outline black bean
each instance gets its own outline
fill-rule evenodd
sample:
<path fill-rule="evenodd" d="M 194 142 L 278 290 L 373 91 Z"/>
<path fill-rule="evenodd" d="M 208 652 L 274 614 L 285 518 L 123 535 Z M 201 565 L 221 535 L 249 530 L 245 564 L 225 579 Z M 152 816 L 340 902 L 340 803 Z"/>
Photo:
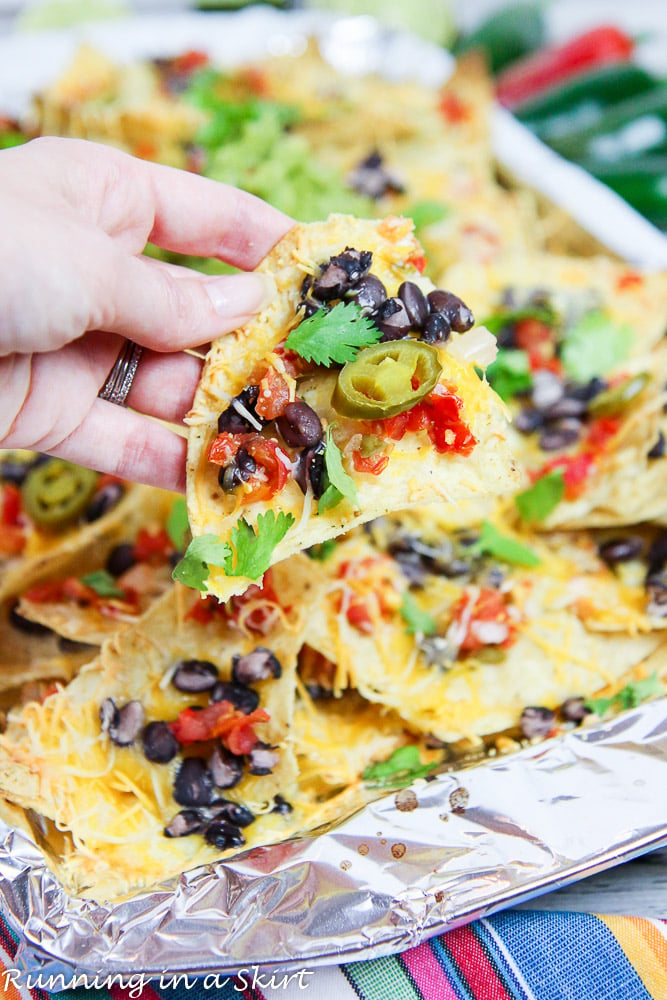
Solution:
<path fill-rule="evenodd" d="M 514 425 L 519 432 L 525 434 L 531 434 L 544 425 L 544 415 L 537 409 L 533 407 L 525 407 L 519 412 L 514 421 Z"/>
<path fill-rule="evenodd" d="M 306 684 L 306 689 L 312 700 L 318 700 L 333 698 L 333 690 L 317 683 L 312 682 Z"/>
<path fill-rule="evenodd" d="M 564 396 L 551 406 L 546 409 L 544 415 L 549 420 L 572 417 L 580 418 L 584 415 L 587 407 L 584 401 Z"/>
<path fill-rule="evenodd" d="M 349 173 L 346 178 L 347 185 L 367 197 L 377 200 L 390 193 L 400 193 L 404 192 L 404 186 L 399 177 L 385 167 L 380 153 L 373 153 L 365 159 Z"/>
<path fill-rule="evenodd" d="M 556 422 L 543 430 L 539 438 L 539 446 L 544 451 L 558 451 L 567 448 L 579 440 L 581 434 L 582 426 L 580 422 L 574 418 L 566 418 Z"/>
<path fill-rule="evenodd" d="M 319 299 L 325 302 L 334 299 L 341 298 L 351 287 L 353 283 L 344 268 L 330 261 L 322 270 L 320 274 L 315 280 L 313 284 L 313 294 Z"/>
<path fill-rule="evenodd" d="M 442 313 L 432 313 L 426 319 L 423 326 L 423 332 L 421 338 L 425 343 L 444 343 L 449 339 L 451 332 L 451 328 L 448 320 Z"/>
<path fill-rule="evenodd" d="M 659 430 L 657 439 L 653 445 L 647 453 L 647 459 L 652 460 L 664 457 L 666 450 L 666 440 L 663 432 Z"/>
<path fill-rule="evenodd" d="M 209 766 L 215 786 L 224 789 L 235 787 L 240 781 L 243 775 L 244 765 L 243 758 L 235 755 L 222 746 L 218 746 L 214 750 L 209 760 Z"/>
<path fill-rule="evenodd" d="M 164 829 L 165 836 L 172 838 L 182 837 L 201 832 L 204 828 L 206 821 L 195 809 L 184 809 L 176 814 Z"/>
<path fill-rule="evenodd" d="M 533 405 L 539 410 L 546 413 L 558 402 L 564 397 L 564 386 L 560 378 L 554 373 L 548 370 L 541 370 L 534 373 L 531 395 Z"/>
<path fill-rule="evenodd" d="M 503 585 L 505 578 L 505 574 L 499 566 L 492 566 L 485 575 L 484 586 L 493 589 L 498 589 Z"/>
<path fill-rule="evenodd" d="M 174 799 L 181 805 L 198 807 L 208 805 L 213 797 L 213 777 L 204 759 L 197 757 L 190 757 L 183 760 L 178 770 L 174 784 Z"/>
<path fill-rule="evenodd" d="M 107 559 L 106 566 L 107 571 L 114 577 L 120 576 L 136 564 L 136 559 L 134 553 L 134 545 L 131 543 L 121 543 L 112 549 Z"/>
<path fill-rule="evenodd" d="M 120 707 L 109 721 L 108 732 L 111 741 L 118 746 L 130 746 L 135 741 L 142 729 L 145 721 L 145 713 L 142 705 L 139 701 L 133 700 Z M 102 719 L 102 709 L 99 717 Z M 104 731 L 104 719 L 102 725 Z"/>
<path fill-rule="evenodd" d="M 344 252 L 331 258 L 331 262 L 344 270 L 347 275 L 350 282 L 355 284 L 368 274 L 372 263 L 372 252 L 368 251 L 360 251 L 347 246 Z"/>
<path fill-rule="evenodd" d="M 580 723 L 587 715 L 591 714 L 591 710 L 585 705 L 584 697 L 572 697 L 567 699 L 560 707 L 560 713 L 563 719 L 571 722 Z"/>
<path fill-rule="evenodd" d="M 241 685 L 249 685 L 255 682 L 273 678 L 280 678 L 282 671 L 281 664 L 272 651 L 265 647 L 258 646 L 250 652 L 242 656 L 237 654 L 232 658 L 232 677 L 234 682 Z"/>
<path fill-rule="evenodd" d="M 308 485 L 312 487 L 314 498 L 319 499 L 323 494 L 328 486 L 324 456 L 325 450 L 324 442 L 321 442 L 313 448 L 303 450 L 299 455 L 294 472 L 294 476 L 303 493 L 307 493 Z"/>
<path fill-rule="evenodd" d="M 380 307 L 374 317 L 375 323 L 382 332 L 382 342 L 386 342 L 404 338 L 408 335 L 411 329 L 411 323 L 402 300 L 396 297 L 387 299 Z"/>
<path fill-rule="evenodd" d="M 319 416 L 309 405 L 302 401 L 297 401 L 287 404 L 282 415 L 276 419 L 276 427 L 288 446 L 296 448 L 310 448 L 322 441 L 324 433 Z"/>
<path fill-rule="evenodd" d="M 369 274 L 360 280 L 353 291 L 355 296 L 356 302 L 360 309 L 364 312 L 373 312 L 379 308 L 387 299 L 387 293 L 384 285 L 375 275 Z"/>
<path fill-rule="evenodd" d="M 28 473 L 49 459 L 49 456 L 41 455 L 34 456 L 25 461 L 18 458 L 12 458 L 11 453 L 4 460 L 0 461 L 0 480 L 20 487 L 23 483 Z"/>
<path fill-rule="evenodd" d="M 148 760 L 157 763 L 167 763 L 173 759 L 180 750 L 180 744 L 165 721 L 155 721 L 148 724 L 144 729 L 142 735 L 142 745 L 144 754 Z"/>
<path fill-rule="evenodd" d="M 418 329 L 422 328 L 429 314 L 429 306 L 426 298 L 419 286 L 413 282 L 407 281 L 401 284 L 398 290 L 398 296 L 403 301 L 408 317 L 414 328 Z"/>
<path fill-rule="evenodd" d="M 600 377 L 595 376 L 587 382 L 582 384 L 578 383 L 567 383 L 566 388 L 566 395 L 570 398 L 589 402 L 597 396 L 597 395 L 608 387 L 608 383 Z"/>
<path fill-rule="evenodd" d="M 231 492 L 235 490 L 237 486 L 244 482 L 248 482 L 251 477 L 257 470 L 257 464 L 253 457 L 243 448 L 239 448 L 231 463 L 227 466 L 221 468 L 218 474 L 218 482 L 224 492 Z"/>
<path fill-rule="evenodd" d="M 213 820 L 206 828 L 204 834 L 206 841 L 219 850 L 226 850 L 233 847 L 239 847 L 245 845 L 245 839 L 240 829 L 232 824 L 224 820 Z"/>
<path fill-rule="evenodd" d="M 259 694 L 252 688 L 242 685 L 234 684 L 230 682 L 218 681 L 213 688 L 210 695 L 210 700 L 213 702 L 227 701 L 244 714 L 249 714 L 255 710 L 259 705 L 260 699 Z"/>
<path fill-rule="evenodd" d="M 187 660 L 179 663 L 172 676 L 171 683 L 180 691 L 191 693 L 198 693 L 212 689 L 218 680 L 218 669 L 212 662 L 200 660 Z"/>
<path fill-rule="evenodd" d="M 122 483 L 116 482 L 111 482 L 107 484 L 95 494 L 88 508 L 84 511 L 83 520 L 88 523 L 96 521 L 105 515 L 117 505 L 124 493 L 124 487 Z"/>
<path fill-rule="evenodd" d="M 516 333 L 514 325 L 510 323 L 501 328 L 496 335 L 496 338 L 498 347 L 505 349 L 512 349 L 516 348 Z"/>
<path fill-rule="evenodd" d="M 643 541 L 641 537 L 633 535 L 611 538 L 599 546 L 598 553 L 601 559 L 610 566 L 623 562 L 631 561 L 640 557 L 643 550 Z"/>
<path fill-rule="evenodd" d="M 99 716 L 102 732 L 108 731 L 111 726 L 117 724 L 118 718 L 118 709 L 113 698 L 106 698 L 102 703 L 99 710 Z"/>
<path fill-rule="evenodd" d="M 425 564 L 421 557 L 416 552 L 402 552 L 400 551 L 393 554 L 394 559 L 410 584 L 421 586 L 424 582 L 426 576 L 430 569 Z"/>
<path fill-rule="evenodd" d="M 551 710 L 547 708 L 539 706 L 532 706 L 524 709 L 521 715 L 519 724 L 522 734 L 527 738 L 546 737 L 552 732 L 555 726 L 555 713 Z"/>
<path fill-rule="evenodd" d="M 663 531 L 655 538 L 650 547 L 648 555 L 648 562 L 651 569 L 660 569 L 667 561 L 667 531 Z"/>
<path fill-rule="evenodd" d="M 222 798 L 211 801 L 208 810 L 214 819 L 223 819 L 239 827 L 246 827 L 256 820 L 254 814 L 246 807 L 237 803 Z"/>
<path fill-rule="evenodd" d="M 287 815 L 293 812 L 293 807 L 281 794 L 276 794 L 274 797 L 274 808 L 270 811 L 282 815 Z"/>
<path fill-rule="evenodd" d="M 37 636 L 45 636 L 53 634 L 51 629 L 40 623 L 32 621 L 22 615 L 18 611 L 18 604 L 14 603 L 10 609 L 8 615 L 8 620 L 10 625 L 17 630 L 25 634 Z"/>
<path fill-rule="evenodd" d="M 435 313 L 442 313 L 448 320 L 452 329 L 457 332 L 465 332 L 473 326 L 475 321 L 472 311 L 463 301 L 451 292 L 436 289 L 429 293 L 427 297 L 431 311 Z"/>
<path fill-rule="evenodd" d="M 218 416 L 218 434 L 225 432 L 233 434 L 255 431 L 262 426 L 262 421 L 257 415 L 255 409 L 259 393 L 259 385 L 250 385 L 230 401 L 229 407 Z M 250 420 L 241 410 L 247 411 L 253 420 Z"/>
<path fill-rule="evenodd" d="M 259 741 L 253 748 L 248 756 L 249 768 L 249 772 L 256 776 L 264 776 L 270 774 L 279 761 L 279 755 L 277 751 L 269 745 Z"/>

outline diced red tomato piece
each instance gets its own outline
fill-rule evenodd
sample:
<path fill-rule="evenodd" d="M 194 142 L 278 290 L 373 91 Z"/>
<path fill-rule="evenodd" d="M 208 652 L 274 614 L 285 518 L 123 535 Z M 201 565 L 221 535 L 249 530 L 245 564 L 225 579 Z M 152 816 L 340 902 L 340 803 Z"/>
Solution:
<path fill-rule="evenodd" d="M 209 447 L 207 456 L 209 461 L 220 466 L 225 467 L 230 464 L 240 448 L 246 435 L 236 434 L 232 434 L 228 432 L 223 432 L 214 439 Z"/>
<path fill-rule="evenodd" d="M 587 444 L 595 450 L 604 450 L 611 440 L 616 436 L 620 429 L 622 423 L 622 419 L 617 417 L 603 417 L 593 420 L 589 426 L 586 438 Z"/>
<path fill-rule="evenodd" d="M 160 529 L 156 531 L 151 531 L 147 529 L 140 529 L 135 542 L 133 551 L 134 557 L 138 562 L 144 562 L 161 563 L 166 561 L 175 549 L 165 529 Z"/>
<path fill-rule="evenodd" d="M 406 259 L 406 263 L 411 265 L 421 274 L 423 274 L 428 264 L 428 260 L 424 254 L 416 252 Z"/>
<path fill-rule="evenodd" d="M 207 53 L 200 50 L 189 50 L 174 58 L 171 64 L 174 72 L 181 74 L 186 74 L 194 72 L 195 70 L 203 68 L 209 65 L 209 57 Z"/>
<path fill-rule="evenodd" d="M 283 489 L 291 474 L 291 468 L 278 456 L 279 444 L 258 434 L 249 436 L 243 445 L 245 449 L 256 461 L 259 470 L 251 477 L 240 495 L 242 505 L 270 499 Z"/>
<path fill-rule="evenodd" d="M 364 457 L 358 450 L 352 453 L 352 463 L 355 470 L 359 472 L 374 475 L 380 475 L 388 465 L 390 456 L 383 452 L 379 452 Z"/>
<path fill-rule="evenodd" d="M 470 612 L 469 608 L 473 595 L 467 592 L 463 594 L 454 607 L 452 615 L 454 620 L 460 622 L 467 618 L 467 626 L 465 635 L 459 647 L 460 651 L 469 653 L 478 651 L 488 645 L 497 645 L 503 648 L 510 647 L 516 638 L 516 630 L 504 600 L 504 596 L 499 591 L 488 588 L 482 588 Z M 501 630 L 506 636 L 499 642 L 484 641 L 483 630 L 475 628 L 478 623 L 495 623 L 505 627 Z"/>
<path fill-rule="evenodd" d="M 642 275 L 635 272 L 626 272 L 619 277 L 616 283 L 616 287 L 618 291 L 634 290 L 639 287 L 644 283 L 644 279 Z"/>
<path fill-rule="evenodd" d="M 19 555 L 24 549 L 26 540 L 24 528 L 21 523 L 22 515 L 22 500 L 20 490 L 13 483 L 7 483 L 2 486 L 2 491 L 0 495 L 0 553 L 8 556 Z"/>
<path fill-rule="evenodd" d="M 459 124 L 470 120 L 471 116 L 471 109 L 469 104 L 461 99 L 457 94 L 450 92 L 445 92 L 439 103 L 439 109 L 447 121 L 452 124 Z"/>
<path fill-rule="evenodd" d="M 257 415 L 264 420 L 273 420 L 280 416 L 290 401 L 290 393 L 289 386 L 283 375 L 274 368 L 270 367 L 260 381 L 258 398 L 255 408 Z"/>
<path fill-rule="evenodd" d="M 246 715 L 234 707 L 229 701 L 213 702 L 203 709 L 187 708 L 182 711 L 174 722 L 169 723 L 169 728 L 180 743 L 184 745 L 220 738 L 225 746 L 236 754 L 248 753 L 259 740 L 253 728 L 256 724 L 269 721 L 270 715 L 264 708 L 259 708 Z"/>

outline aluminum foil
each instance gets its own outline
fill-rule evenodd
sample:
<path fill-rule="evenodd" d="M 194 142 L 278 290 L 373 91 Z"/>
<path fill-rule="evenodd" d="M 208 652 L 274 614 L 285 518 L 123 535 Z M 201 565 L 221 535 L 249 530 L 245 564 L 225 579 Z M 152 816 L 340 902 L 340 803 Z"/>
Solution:
<path fill-rule="evenodd" d="M 21 832 L 0 826 L 0 906 L 23 935 L 17 965 L 30 973 L 137 974 L 228 972 L 253 966 L 289 969 L 378 956 L 402 950 L 431 935 L 499 910 L 667 843 L 667 811 L 663 794 L 667 783 L 667 699 L 660 699 L 613 719 L 481 764 L 412 785 L 415 796 L 388 794 L 328 832 L 246 852 L 231 861 L 197 869 L 130 900 L 107 906 L 68 897 L 46 867 L 40 851 Z"/>

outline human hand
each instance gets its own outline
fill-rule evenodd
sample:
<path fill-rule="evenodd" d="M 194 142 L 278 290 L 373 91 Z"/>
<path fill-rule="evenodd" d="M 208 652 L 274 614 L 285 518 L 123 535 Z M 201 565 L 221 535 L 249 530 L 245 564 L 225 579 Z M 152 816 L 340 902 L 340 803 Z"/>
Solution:
<path fill-rule="evenodd" d="M 185 489 L 185 439 L 146 415 L 179 424 L 191 405 L 202 362 L 182 350 L 200 345 L 243 324 L 269 301 L 273 293 L 270 279 L 254 273 L 212 277 L 142 256 L 147 240 L 172 251 L 215 257 L 244 269 L 254 268 L 293 223 L 286 216 L 249 194 L 195 175 L 135 159 L 111 148 L 79 140 L 44 138 L 0 153 L 0 271 L 4 277 L 0 294 L 0 448 L 31 448 L 132 480 L 176 490 Z M 97 396 L 124 343 L 126 337 L 145 347 L 124 409 Z"/>

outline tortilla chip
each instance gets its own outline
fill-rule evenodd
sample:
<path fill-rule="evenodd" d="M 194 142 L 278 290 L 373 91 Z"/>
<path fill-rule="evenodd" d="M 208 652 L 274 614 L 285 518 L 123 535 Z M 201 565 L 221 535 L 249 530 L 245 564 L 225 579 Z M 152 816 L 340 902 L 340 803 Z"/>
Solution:
<path fill-rule="evenodd" d="M 236 497 L 224 494 L 218 483 L 219 467 L 208 460 L 209 448 L 216 437 L 218 416 L 242 389 L 262 377 L 270 364 L 283 362 L 273 352 L 294 326 L 303 276 L 319 272 L 317 267 L 350 246 L 374 252 L 373 270 L 393 293 L 405 278 L 425 281 L 408 261 L 419 252 L 409 221 L 391 218 L 380 223 L 333 215 L 328 222 L 297 226 L 277 246 L 258 270 L 275 277 L 279 293 L 274 302 L 246 327 L 215 342 L 209 353 L 188 421 L 190 428 L 188 460 L 188 510 L 193 537 L 212 534 L 227 543 L 238 520 L 243 486 Z M 381 475 L 360 474 L 348 468 L 357 492 L 356 503 L 345 499 L 332 509 L 316 515 L 310 488 L 306 497 L 293 477 L 271 501 L 250 503 L 242 509 L 245 520 L 254 527 L 260 514 L 270 511 L 292 517 L 293 523 L 270 557 L 272 563 L 386 512 L 437 499 L 451 504 L 512 490 L 520 480 L 506 442 L 504 407 L 477 373 L 474 363 L 457 361 L 452 352 L 459 339 L 455 334 L 439 353 L 443 369 L 442 381 L 462 400 L 461 415 L 477 442 L 469 454 L 436 451 L 425 432 L 409 433 L 394 442 L 387 468 Z M 344 427 L 329 402 L 337 373 L 319 368 L 299 385 L 299 394 L 328 422 L 334 422 L 349 436 L 365 429 L 363 422 L 348 419 Z M 223 569 L 211 568 L 207 589 L 222 600 L 246 587 L 249 578 L 225 576 Z"/>

